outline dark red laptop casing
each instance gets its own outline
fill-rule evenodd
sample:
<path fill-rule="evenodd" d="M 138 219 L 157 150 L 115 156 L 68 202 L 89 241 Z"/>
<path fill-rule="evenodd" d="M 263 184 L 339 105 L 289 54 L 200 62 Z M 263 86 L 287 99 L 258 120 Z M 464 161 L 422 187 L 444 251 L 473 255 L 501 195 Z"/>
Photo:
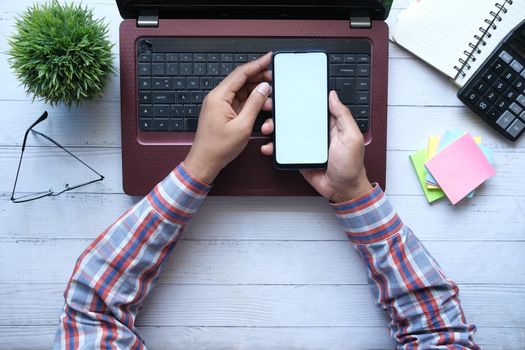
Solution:
<path fill-rule="evenodd" d="M 388 62 L 388 27 L 384 21 L 372 21 L 371 29 L 350 29 L 348 20 L 245 20 L 229 19 L 225 20 L 209 19 L 161 19 L 157 28 L 137 27 L 137 21 L 133 19 L 125 19 L 120 26 L 121 125 L 122 131 L 122 166 L 124 191 L 131 195 L 145 195 L 179 163 L 183 161 L 190 148 L 194 133 L 182 132 L 143 132 L 138 128 L 137 111 L 138 107 L 136 69 L 136 42 L 138 38 L 155 36 L 188 37 L 286 37 L 366 38 L 371 44 L 371 122 L 369 131 L 365 135 L 366 144 L 365 165 L 370 181 L 377 182 L 385 189 L 386 155 Z M 275 169 L 272 163 L 272 158 L 264 156 L 260 153 L 260 146 L 269 141 L 269 137 L 253 136 L 240 156 L 225 168 L 217 178 L 210 195 L 289 196 L 318 195 L 297 171 L 284 171 Z"/>

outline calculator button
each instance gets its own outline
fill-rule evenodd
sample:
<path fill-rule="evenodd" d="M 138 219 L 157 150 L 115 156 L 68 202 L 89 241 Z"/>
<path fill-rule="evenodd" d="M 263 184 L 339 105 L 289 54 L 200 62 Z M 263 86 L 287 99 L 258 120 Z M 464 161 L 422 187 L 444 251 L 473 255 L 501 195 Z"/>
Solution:
<path fill-rule="evenodd" d="M 490 105 L 490 104 L 487 100 L 483 99 L 481 99 L 481 100 L 477 102 L 476 107 L 479 111 L 484 112 L 485 112 L 489 109 Z"/>
<path fill-rule="evenodd" d="M 496 124 L 500 126 L 501 128 L 505 129 L 513 122 L 515 118 L 513 114 L 511 112 L 507 111 L 505 111 L 500 117 L 497 121 Z"/>
<path fill-rule="evenodd" d="M 490 91 L 485 97 L 491 104 L 497 101 L 497 100 L 500 96 L 493 91 Z"/>
<path fill-rule="evenodd" d="M 501 110 L 506 110 L 510 103 L 504 98 L 500 98 L 496 104 L 496 106 Z"/>
<path fill-rule="evenodd" d="M 491 67 L 497 74 L 499 74 L 503 72 L 506 66 L 501 60 L 496 60 Z"/>
<path fill-rule="evenodd" d="M 487 69 L 483 74 L 483 78 L 487 81 L 491 83 L 494 82 L 498 75 L 489 69 Z"/>
<path fill-rule="evenodd" d="M 513 87 L 514 87 L 520 91 L 525 88 L 525 81 L 519 78 L 513 83 Z"/>
<path fill-rule="evenodd" d="M 524 66 L 516 60 L 513 60 L 510 65 L 511 68 L 515 70 L 518 74 L 523 70 Z"/>
<path fill-rule="evenodd" d="M 470 90 L 470 92 L 465 95 L 466 99 L 472 104 L 476 104 L 476 103 L 479 98 L 479 97 L 478 93 L 472 90 Z"/>
<path fill-rule="evenodd" d="M 516 119 L 510 126 L 507 130 L 507 131 L 511 136 L 516 137 L 525 129 L 525 123 L 520 120 L 521 119 Z"/>
<path fill-rule="evenodd" d="M 509 89 L 504 95 L 507 99 L 512 101 L 513 100 L 515 99 L 517 94 L 515 90 L 511 89 Z"/>
<path fill-rule="evenodd" d="M 475 85 L 475 89 L 482 94 L 486 92 L 488 90 L 489 86 L 489 84 L 482 80 L 479 80 Z"/>
<path fill-rule="evenodd" d="M 504 72 L 503 77 L 507 82 L 513 82 L 516 78 L 517 77 L 516 72 L 510 69 L 508 69 Z"/>
<path fill-rule="evenodd" d="M 493 107 L 488 111 L 487 115 L 491 120 L 495 120 L 499 117 L 501 113 L 498 109 Z"/>
<path fill-rule="evenodd" d="M 499 56 L 505 63 L 509 64 L 513 59 L 513 58 L 509 53 L 504 50 L 499 54 Z"/>
<path fill-rule="evenodd" d="M 508 85 L 501 79 L 499 79 L 495 84 L 494 86 L 497 91 L 503 94 L 504 93 L 507 91 L 508 87 Z"/>
<path fill-rule="evenodd" d="M 516 100 L 520 105 L 521 103 L 521 106 L 525 107 L 525 96 L 523 95 L 519 95 L 516 99 Z"/>
<path fill-rule="evenodd" d="M 519 115 L 523 110 L 522 106 L 521 108 L 517 103 L 512 103 L 509 108 L 509 109 L 517 115 Z"/>

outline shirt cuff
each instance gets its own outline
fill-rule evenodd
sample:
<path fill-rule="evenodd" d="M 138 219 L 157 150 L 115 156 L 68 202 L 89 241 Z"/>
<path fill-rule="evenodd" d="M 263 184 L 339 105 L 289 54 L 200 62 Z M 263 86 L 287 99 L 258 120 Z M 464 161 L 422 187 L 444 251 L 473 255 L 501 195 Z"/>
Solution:
<path fill-rule="evenodd" d="M 181 162 L 172 172 L 147 195 L 147 200 L 154 210 L 167 220 L 184 226 L 191 218 L 200 206 L 210 190 L 213 187 L 200 181 L 189 173 L 189 172 Z"/>
<path fill-rule="evenodd" d="M 369 244 L 385 240 L 396 234 L 402 228 L 403 224 L 391 205 L 386 198 L 384 193 L 378 184 L 374 184 L 374 188 L 367 193 L 353 200 L 341 203 L 331 203 L 337 217 L 343 229 L 351 241 L 355 244 Z"/>

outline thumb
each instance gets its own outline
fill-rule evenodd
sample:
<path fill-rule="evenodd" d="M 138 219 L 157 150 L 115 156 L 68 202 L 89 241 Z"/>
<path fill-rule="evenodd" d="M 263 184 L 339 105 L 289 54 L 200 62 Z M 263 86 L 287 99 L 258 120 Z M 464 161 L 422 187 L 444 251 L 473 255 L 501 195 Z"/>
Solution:
<path fill-rule="evenodd" d="M 264 104 L 271 92 L 271 86 L 266 82 L 262 82 L 251 92 L 238 116 L 239 123 L 245 125 L 251 129 L 258 115 Z"/>
<path fill-rule="evenodd" d="M 339 129 L 351 131 L 352 130 L 355 132 L 358 128 L 356 123 L 350 111 L 340 100 L 336 92 L 332 90 L 329 96 L 329 109 L 331 114 L 334 118 L 335 122 Z"/>

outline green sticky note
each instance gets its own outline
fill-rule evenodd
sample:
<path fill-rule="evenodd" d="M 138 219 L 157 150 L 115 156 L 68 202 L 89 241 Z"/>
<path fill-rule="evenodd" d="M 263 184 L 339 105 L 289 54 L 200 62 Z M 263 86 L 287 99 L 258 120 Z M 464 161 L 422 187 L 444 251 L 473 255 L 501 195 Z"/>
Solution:
<path fill-rule="evenodd" d="M 422 189 L 426 198 L 429 203 L 433 202 L 444 197 L 445 195 L 443 191 L 439 189 L 428 189 L 426 183 L 426 176 L 424 164 L 428 159 L 428 150 L 426 148 L 409 156 L 413 166 L 415 170 Z"/>

